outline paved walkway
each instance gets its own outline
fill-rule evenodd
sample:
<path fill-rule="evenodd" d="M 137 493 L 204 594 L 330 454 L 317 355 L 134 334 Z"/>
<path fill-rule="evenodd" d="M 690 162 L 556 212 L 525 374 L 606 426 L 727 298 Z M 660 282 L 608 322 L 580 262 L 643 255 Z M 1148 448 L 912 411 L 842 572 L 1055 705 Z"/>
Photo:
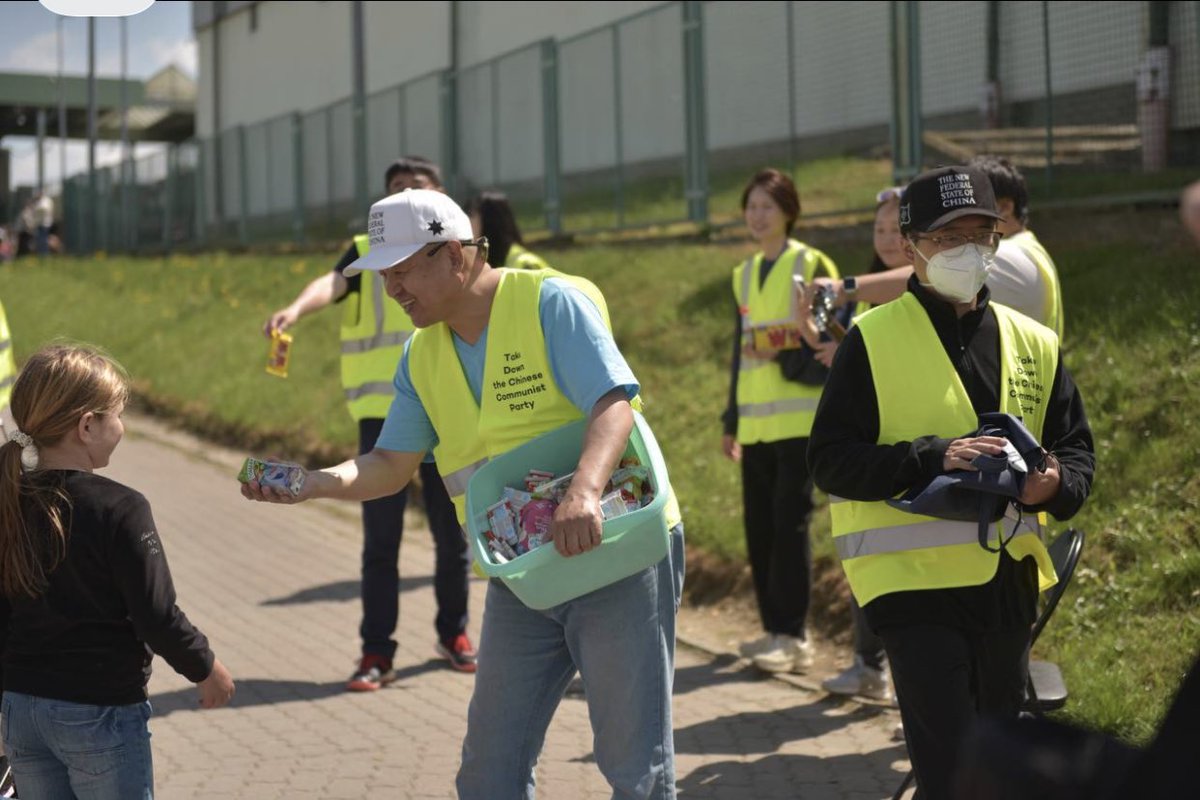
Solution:
<path fill-rule="evenodd" d="M 319 502 L 286 508 L 243 501 L 234 477 L 242 455 L 217 449 L 144 418 L 131 417 L 128 436 L 103 474 L 136 487 L 149 498 L 170 560 L 182 608 L 205 632 L 239 684 L 233 705 L 216 711 L 199 711 L 194 688 L 158 659 L 150 688 L 155 714 L 151 722 L 159 800 L 194 798 L 451 798 L 473 677 L 447 670 L 433 655 L 432 543 L 418 520 L 412 521 L 402 553 L 402 587 L 397 684 L 374 694 L 349 694 L 342 690 L 357 652 L 359 525 L 356 505 Z M 678 652 L 675 705 L 678 788 L 680 798 L 780 798 L 877 800 L 889 796 L 907 768 L 903 746 L 889 740 L 896 714 L 856 703 L 839 703 L 784 682 L 759 676 L 731 656 L 717 656 L 681 644 Z M 607 786 L 594 765 L 585 702 L 568 696 L 554 718 L 538 770 L 540 799 L 607 798 Z M 475 581 L 471 588 L 472 635 L 477 639 L 485 584 Z"/>

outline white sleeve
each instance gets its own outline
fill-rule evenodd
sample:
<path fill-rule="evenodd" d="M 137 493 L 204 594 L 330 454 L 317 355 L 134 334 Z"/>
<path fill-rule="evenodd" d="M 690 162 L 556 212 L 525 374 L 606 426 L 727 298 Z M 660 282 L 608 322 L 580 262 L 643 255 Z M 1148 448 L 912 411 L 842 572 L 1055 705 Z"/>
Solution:
<path fill-rule="evenodd" d="M 1015 243 L 1002 241 L 995 255 L 995 263 L 986 280 L 992 300 L 1015 309 L 1041 323 L 1047 324 L 1048 310 L 1046 306 L 1046 287 L 1040 271 L 1029 256 Z"/>

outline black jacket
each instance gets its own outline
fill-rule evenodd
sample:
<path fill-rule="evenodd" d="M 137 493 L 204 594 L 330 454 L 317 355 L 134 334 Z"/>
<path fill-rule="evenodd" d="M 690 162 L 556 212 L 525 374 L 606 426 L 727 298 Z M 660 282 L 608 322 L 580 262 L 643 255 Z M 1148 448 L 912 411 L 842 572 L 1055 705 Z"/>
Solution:
<path fill-rule="evenodd" d="M 206 639 L 178 608 L 172 579 L 148 502 L 138 491 L 92 473 L 65 470 L 42 472 L 40 478 L 57 482 L 71 499 L 66 557 L 49 575 L 49 587 L 39 598 L 0 598 L 0 678 L 4 690 L 79 703 L 99 705 L 125 705 L 145 701 L 152 654 L 160 655 L 179 673 L 196 683 L 208 677 L 215 659 Z"/>
<path fill-rule="evenodd" d="M 951 440 L 930 435 L 890 445 L 876 445 L 879 434 L 878 404 L 868 354 L 860 331 L 852 328 L 839 348 L 818 408 L 810 439 L 808 457 L 815 484 L 828 493 L 853 500 L 874 501 L 890 498 L 943 472 L 943 458 Z M 994 580 L 985 586 L 887 594 L 865 607 L 873 628 L 903 622 L 948 621 L 973 627 L 1009 626 L 1032 622 L 1036 595 L 1036 576 L 1031 559 L 1017 565 L 1005 556 Z M 907 285 L 929 316 L 942 345 L 964 385 L 976 414 L 999 411 L 1000 373 L 999 329 L 986 286 L 981 292 L 977 308 L 958 319 L 953 306 L 924 289 L 913 276 Z M 1042 506 L 1027 508 L 1031 512 L 1044 510 L 1063 521 L 1077 513 L 1090 492 L 1095 463 L 1093 441 L 1080 394 L 1061 358 L 1051 387 L 1041 444 L 1060 461 L 1062 482 L 1057 496 Z"/>

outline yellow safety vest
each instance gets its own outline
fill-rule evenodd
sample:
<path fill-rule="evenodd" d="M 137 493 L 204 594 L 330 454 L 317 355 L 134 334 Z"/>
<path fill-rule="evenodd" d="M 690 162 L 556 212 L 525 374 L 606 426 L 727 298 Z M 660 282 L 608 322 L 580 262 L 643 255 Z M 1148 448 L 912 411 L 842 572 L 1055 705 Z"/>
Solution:
<path fill-rule="evenodd" d="M 992 579 L 998 566 L 999 555 L 979 547 L 977 522 L 944 520 L 905 512 L 878 501 L 866 502 L 830 497 L 834 543 L 856 600 L 862 605 L 891 592 L 981 585 Z M 957 438 L 978 428 L 978 420 L 967 393 L 918 298 L 908 292 L 899 299 L 872 309 L 857 320 L 869 356 L 879 411 L 879 444 L 888 445 L 926 435 Z M 1002 304 L 990 303 L 999 323 L 1001 364 L 1000 411 L 1019 416 L 1030 431 L 1040 440 L 1048 401 L 1058 364 L 1058 338 L 1047 328 Z M 1032 520 L 1006 545 L 1008 554 L 1017 561 L 1031 555 L 1037 562 L 1042 590 L 1057 581 L 1049 556 Z M 1014 522 L 1008 517 L 997 522 L 995 535 L 1009 536 Z"/>
<path fill-rule="evenodd" d="M 4 411 L 10 404 L 12 388 L 17 376 L 17 371 L 11 337 L 4 309 L 0 304 L 0 412 Z"/>
<path fill-rule="evenodd" d="M 466 489 L 471 476 L 489 460 L 547 432 L 584 417 L 582 412 L 563 394 L 553 378 L 539 315 L 539 300 L 543 281 L 549 277 L 562 277 L 586 292 L 584 279 L 544 270 L 533 271 L 501 269 L 500 281 L 490 310 L 481 399 L 478 403 L 462 370 L 449 326 L 442 322 L 416 331 L 409 347 L 408 367 L 411 380 L 439 438 L 433 454 L 461 525 L 465 523 Z M 680 515 L 673 494 L 667 512 L 669 526 L 679 523 Z"/>
<path fill-rule="evenodd" d="M 525 269 L 549 269 L 549 264 L 543 259 L 518 243 L 514 242 L 510 247 L 504 266 L 508 268 Z"/>
<path fill-rule="evenodd" d="M 382 277 L 378 271 L 365 271 L 360 274 L 359 292 L 343 301 L 345 306 L 340 332 L 341 346 L 341 378 L 349 412 L 356 421 L 369 418 L 383 419 L 386 415 L 394 395 L 394 375 L 403 353 L 404 344 L 413 333 L 413 324 L 400 305 L 387 296 Z M 369 240 L 365 234 L 353 238 L 360 258 L 369 252 Z"/>
<path fill-rule="evenodd" d="M 1046 319 L 1040 321 L 1053 330 L 1061 341 L 1064 329 L 1064 321 L 1061 288 L 1056 267 L 1048 252 L 1031 231 L 1027 230 L 1006 238 L 1024 252 L 1036 266 L 1042 277 L 1045 295 L 1044 304 Z"/>
<path fill-rule="evenodd" d="M 739 362 L 736 393 L 738 416 L 737 441 L 744 444 L 808 437 L 823 387 L 806 385 L 785 379 L 779 364 L 774 361 L 743 358 Z M 832 279 L 839 278 L 836 266 L 825 254 L 796 240 L 790 240 L 760 289 L 760 271 L 763 258 L 761 252 L 733 270 L 733 291 L 742 316 L 743 328 L 787 322 L 794 318 L 796 296 L 792 276 L 801 276 L 809 283 L 822 263 Z"/>

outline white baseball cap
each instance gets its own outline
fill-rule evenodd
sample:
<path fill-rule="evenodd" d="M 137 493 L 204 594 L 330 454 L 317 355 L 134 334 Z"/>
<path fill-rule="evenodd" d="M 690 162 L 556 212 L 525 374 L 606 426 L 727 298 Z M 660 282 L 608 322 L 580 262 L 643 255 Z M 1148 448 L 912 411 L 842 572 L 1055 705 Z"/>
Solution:
<path fill-rule="evenodd" d="M 423 189 L 409 189 L 380 200 L 371 206 L 368 221 L 369 252 L 346 267 L 343 274 L 349 277 L 364 271 L 379 271 L 390 267 L 408 258 L 429 243 L 452 240 L 473 241 L 475 237 L 468 216 L 449 196 L 439 191 Z"/>

